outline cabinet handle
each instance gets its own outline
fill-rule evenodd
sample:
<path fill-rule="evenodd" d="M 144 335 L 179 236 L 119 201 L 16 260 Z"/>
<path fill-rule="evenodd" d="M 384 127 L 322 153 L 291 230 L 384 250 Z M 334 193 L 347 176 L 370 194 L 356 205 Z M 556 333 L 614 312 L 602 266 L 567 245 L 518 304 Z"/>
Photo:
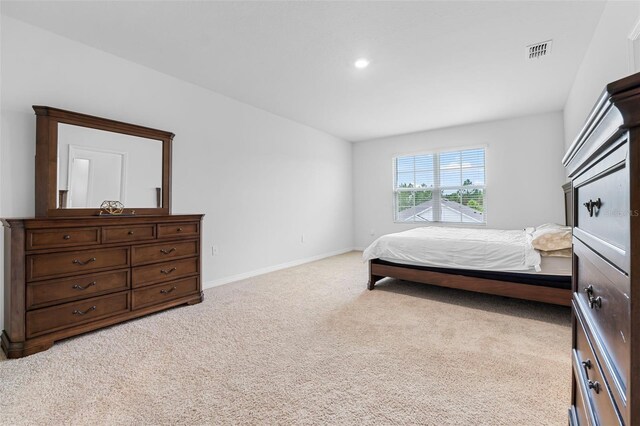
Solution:
<path fill-rule="evenodd" d="M 589 375 L 588 372 L 592 367 L 592 363 L 588 358 L 586 361 L 582 361 L 581 363 L 584 369 L 586 377 L 588 378 Z"/>
<path fill-rule="evenodd" d="M 599 382 L 590 380 L 588 380 L 587 384 L 589 389 L 593 389 L 594 390 L 596 394 L 598 394 L 600 390 L 600 386 Z"/>
<path fill-rule="evenodd" d="M 163 294 L 168 294 L 174 291 L 175 289 L 176 291 L 176 287 L 174 285 L 171 289 L 167 290 L 164 289 L 160 290 L 160 293 Z"/>
<path fill-rule="evenodd" d="M 73 315 L 84 315 L 94 310 L 96 310 L 96 305 L 92 306 L 85 311 L 75 310 L 73 311 Z"/>
<path fill-rule="evenodd" d="M 171 248 L 167 250 L 168 249 L 160 249 L 160 252 L 166 255 L 166 254 L 170 254 L 172 252 L 176 250 L 176 248 L 174 247 Z"/>
<path fill-rule="evenodd" d="M 588 285 L 584 290 L 587 295 L 588 299 L 588 304 L 591 309 L 595 308 L 600 309 L 602 306 L 602 299 L 600 296 L 596 297 L 594 297 L 593 292 L 594 294 L 594 289 L 592 285 Z"/>
<path fill-rule="evenodd" d="M 128 235 L 134 235 L 134 231 L 130 230 L 129 232 L 128 230 Z"/>
<path fill-rule="evenodd" d="M 74 264 L 82 265 L 82 266 L 96 261 L 96 259 L 97 258 L 93 257 L 84 262 L 78 259 L 75 259 L 71 262 Z"/>
<path fill-rule="evenodd" d="M 163 270 L 159 271 L 164 274 L 168 274 L 172 272 L 178 270 L 176 269 L 178 268 L 174 267 L 168 270 L 161 269 Z"/>
<path fill-rule="evenodd" d="M 594 211 L 595 213 L 595 208 L 600 209 L 602 204 L 601 199 L 599 198 L 598 197 L 596 201 L 591 200 L 591 199 L 583 204 L 587 209 L 590 217 L 593 217 Z"/>
<path fill-rule="evenodd" d="M 71 236 L 67 234 L 63 236 L 64 241 L 65 240 L 69 240 L 71 237 Z"/>
<path fill-rule="evenodd" d="M 78 284 L 73 285 L 72 289 L 85 290 L 88 288 L 96 285 L 96 281 L 94 281 L 88 284 L 84 287 Z"/>
<path fill-rule="evenodd" d="M 177 232 L 181 232 L 184 230 L 180 227 L 178 227 L 177 230 Z"/>

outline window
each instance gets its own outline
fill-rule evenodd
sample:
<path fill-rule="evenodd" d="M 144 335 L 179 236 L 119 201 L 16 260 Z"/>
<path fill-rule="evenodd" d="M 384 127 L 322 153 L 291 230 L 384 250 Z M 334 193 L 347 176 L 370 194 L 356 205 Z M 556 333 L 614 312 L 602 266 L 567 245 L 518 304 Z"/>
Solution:
<path fill-rule="evenodd" d="M 394 160 L 395 166 L 394 188 L 395 222 L 438 222 L 480 224 L 486 223 L 485 200 L 485 148 L 441 152 L 411 156 L 396 157 Z"/>

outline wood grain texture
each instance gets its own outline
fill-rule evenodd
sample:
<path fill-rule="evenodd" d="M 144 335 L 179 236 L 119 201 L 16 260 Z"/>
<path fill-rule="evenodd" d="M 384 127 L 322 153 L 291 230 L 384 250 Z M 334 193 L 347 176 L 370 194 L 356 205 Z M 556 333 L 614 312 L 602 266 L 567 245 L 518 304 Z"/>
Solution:
<path fill-rule="evenodd" d="M 149 216 L 4 219 L 5 233 L 5 327 L 2 337 L 2 347 L 9 358 L 20 357 L 48 349 L 55 341 L 182 304 L 193 304 L 202 302 L 202 291 L 200 281 L 200 225 L 203 215 L 156 215 Z M 159 243 L 145 238 L 155 237 L 159 226 L 174 230 L 183 225 L 198 232 L 185 234 L 173 233 Z M 136 311 L 132 311 L 131 302 L 134 298 L 132 288 L 160 283 L 156 289 L 138 293 L 136 297 Z M 85 238 L 86 245 L 65 246 L 65 236 Z M 42 236 L 38 244 L 26 243 L 26 234 Z M 139 266 L 133 267 L 129 264 L 134 252 Z M 108 236 L 95 243 L 95 235 Z M 143 268 L 140 275 L 133 273 L 136 268 Z M 128 240 L 132 229 L 135 236 Z M 142 239 L 134 238 L 139 231 Z"/>

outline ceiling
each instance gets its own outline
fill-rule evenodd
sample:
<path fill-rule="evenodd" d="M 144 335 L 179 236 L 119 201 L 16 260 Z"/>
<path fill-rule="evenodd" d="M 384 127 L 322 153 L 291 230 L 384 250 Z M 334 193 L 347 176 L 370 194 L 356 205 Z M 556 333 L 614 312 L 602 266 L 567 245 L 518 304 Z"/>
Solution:
<path fill-rule="evenodd" d="M 234 1 L 42 1 L 2 1 L 2 13 L 61 35 L 348 140 L 357 141 L 467 123 L 562 110 L 574 78 L 604 8 L 602 1 L 470 1 L 410 1 L 336 2 L 332 1 L 264 2 Z M 533 61 L 526 59 L 526 46 L 553 38 L 552 55 Z M 361 56 L 371 60 L 368 68 L 358 71 L 352 63 Z"/>

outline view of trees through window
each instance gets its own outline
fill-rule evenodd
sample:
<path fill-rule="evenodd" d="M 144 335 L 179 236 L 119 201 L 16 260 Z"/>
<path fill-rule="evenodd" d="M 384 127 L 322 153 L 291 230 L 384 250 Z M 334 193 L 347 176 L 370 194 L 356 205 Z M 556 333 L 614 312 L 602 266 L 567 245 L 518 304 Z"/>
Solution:
<path fill-rule="evenodd" d="M 399 157 L 395 158 L 395 220 L 399 222 L 418 222 L 427 221 L 473 223 L 486 223 L 485 198 L 485 148 L 474 149 Z"/>

